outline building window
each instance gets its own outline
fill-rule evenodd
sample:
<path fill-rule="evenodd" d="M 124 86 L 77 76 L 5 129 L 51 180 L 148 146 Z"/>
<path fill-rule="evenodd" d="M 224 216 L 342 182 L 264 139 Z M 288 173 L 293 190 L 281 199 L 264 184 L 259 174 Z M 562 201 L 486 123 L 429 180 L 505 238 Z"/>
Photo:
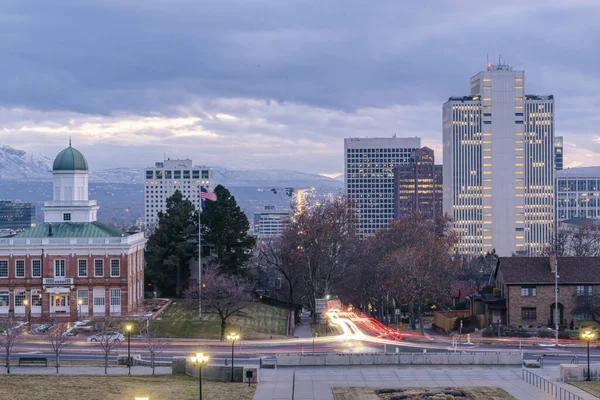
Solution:
<path fill-rule="evenodd" d="M 82 259 L 78 260 L 78 276 L 81 277 L 87 277 L 88 275 L 88 260 L 86 259 Z"/>
<path fill-rule="evenodd" d="M 121 290 L 119 289 L 110 289 L 110 306 L 121 306 Z"/>
<path fill-rule="evenodd" d="M 111 277 L 119 277 L 120 275 L 120 260 L 116 259 L 112 259 L 110 262 L 110 264 L 111 270 L 110 268 L 111 273 Z"/>
<path fill-rule="evenodd" d="M 536 296 L 536 286 L 530 287 L 523 286 L 522 288 L 521 286 L 521 296 Z"/>
<path fill-rule="evenodd" d="M 15 263 L 15 276 L 18 278 L 24 278 L 25 276 L 25 260 L 16 260 Z"/>
<path fill-rule="evenodd" d="M 96 306 L 104 306 L 105 304 L 105 300 L 104 293 L 98 293 L 94 292 L 93 305 Z"/>
<path fill-rule="evenodd" d="M 200 179 L 200 172 L 199 170 L 196 170 L 192 171 L 192 179 Z"/>
<path fill-rule="evenodd" d="M 41 276 L 41 260 L 32 260 L 32 278 L 40 278 Z"/>
<path fill-rule="evenodd" d="M 177 171 L 173 171 L 173 175 L 174 179 L 181 179 L 181 171 L 179 170 L 175 170 Z"/>
<path fill-rule="evenodd" d="M 187 171 L 184 170 L 183 173 L 183 179 L 190 179 L 190 172 L 189 170 Z"/>
<path fill-rule="evenodd" d="M 15 295 L 14 293 L 15 299 L 15 307 L 23 307 L 24 305 L 24 301 L 26 298 L 26 291 L 22 290 L 18 290 L 20 291 L 15 291 Z"/>
<path fill-rule="evenodd" d="M 65 260 L 54 260 L 54 276 L 57 277 L 65 277 L 66 272 L 65 267 Z"/>
<path fill-rule="evenodd" d="M 577 319 L 580 321 L 591 321 L 592 319 L 591 313 L 588 311 L 581 311 L 577 313 Z"/>
<path fill-rule="evenodd" d="M 585 285 L 583 286 L 577 286 L 577 296 L 591 296 L 592 294 L 592 286 L 590 285 Z"/>
<path fill-rule="evenodd" d="M 0 260 L 0 277 L 4 278 L 8 278 L 8 261 L 6 260 Z"/>
<path fill-rule="evenodd" d="M 0 292 L 0 307 L 9 307 L 10 305 L 10 292 L 7 290 L 3 290 L 1 291 Z"/>
<path fill-rule="evenodd" d="M 153 177 L 153 171 L 146 171 L 146 179 L 152 179 Z"/>
<path fill-rule="evenodd" d="M 536 308 L 534 307 L 524 307 L 522 308 L 521 309 L 521 319 L 524 320 L 535 320 L 537 319 L 536 314 Z"/>
<path fill-rule="evenodd" d="M 209 171 L 207 170 L 202 170 L 202 179 L 209 179 Z"/>
<path fill-rule="evenodd" d="M 86 289 L 78 289 L 77 293 L 78 303 L 77 303 L 79 306 L 79 302 L 81 299 L 81 305 L 84 306 L 88 306 L 89 302 L 89 291 Z"/>
<path fill-rule="evenodd" d="M 103 277 L 104 275 L 104 260 L 102 259 L 98 259 L 94 260 L 94 276 L 97 277 Z"/>
<path fill-rule="evenodd" d="M 31 293 L 31 303 L 32 307 L 41 307 L 42 305 L 42 295 L 40 290 L 32 290 Z"/>
<path fill-rule="evenodd" d="M 71 213 L 64 213 L 63 216 L 63 221 L 71 221 Z"/>

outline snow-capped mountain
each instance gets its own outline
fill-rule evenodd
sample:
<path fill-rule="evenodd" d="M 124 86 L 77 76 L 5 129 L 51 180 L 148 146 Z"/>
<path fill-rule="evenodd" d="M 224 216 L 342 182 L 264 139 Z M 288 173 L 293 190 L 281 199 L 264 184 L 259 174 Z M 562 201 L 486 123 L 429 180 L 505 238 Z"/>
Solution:
<path fill-rule="evenodd" d="M 269 170 L 265 169 L 253 170 L 231 170 L 220 167 L 212 167 L 215 184 L 221 184 L 225 186 L 270 186 L 274 187 L 301 186 L 322 186 L 341 187 L 341 182 L 324 176 L 295 171 L 283 170 Z M 53 160 L 47 157 L 39 157 L 0 143 L 0 181 L 49 181 L 52 176 L 50 172 Z M 145 168 L 139 167 L 122 167 L 90 172 L 90 181 L 95 182 L 129 184 L 144 183 L 145 177 Z"/>
<path fill-rule="evenodd" d="M 53 159 L 46 157 L 39 157 L 35 155 L 26 153 L 25 151 L 16 149 L 7 145 L 0 144 L 0 180 L 48 180 L 51 176 L 49 172 L 53 163 Z"/>

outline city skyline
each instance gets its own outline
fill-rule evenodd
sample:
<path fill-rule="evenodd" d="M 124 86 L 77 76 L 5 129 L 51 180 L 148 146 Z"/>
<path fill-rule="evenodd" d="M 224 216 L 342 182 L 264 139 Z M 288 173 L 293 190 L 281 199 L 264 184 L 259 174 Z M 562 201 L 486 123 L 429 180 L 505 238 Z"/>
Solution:
<path fill-rule="evenodd" d="M 2 71 L 13 78 L 2 83 L 0 142 L 38 154 L 52 155 L 64 147 L 68 135 L 98 169 L 112 167 L 116 160 L 124 160 L 120 166 L 149 166 L 164 152 L 172 158 L 202 158 L 209 165 L 222 164 L 233 169 L 286 168 L 324 174 L 343 172 L 341 141 L 346 137 L 416 136 L 441 156 L 441 103 L 451 95 L 463 93 L 461 78 L 483 67 L 488 56 L 495 61 L 500 53 L 510 65 L 529 72 L 529 88 L 534 93 L 551 92 L 558 98 L 556 133 L 565 137 L 565 167 L 593 165 L 600 151 L 597 128 L 598 80 L 593 76 L 595 63 L 588 38 L 597 36 L 598 26 L 584 22 L 596 14 L 600 6 L 590 0 L 527 6 L 515 1 L 484 5 L 468 2 L 459 5 L 403 6 L 384 1 L 374 6 L 336 2 L 317 8 L 286 5 L 270 10 L 266 2 L 253 1 L 232 14 L 226 1 L 197 9 L 180 2 L 167 9 L 158 4 L 147 5 L 145 19 L 128 6 L 97 2 L 66 13 L 66 3 L 57 2 L 50 9 L 39 4 L 49 25 L 40 25 L 36 8 L 3 4 L 4 25 L 16 34 L 7 42 Z M 532 30 L 529 24 L 518 22 L 536 20 L 553 21 L 554 30 Z M 488 32 L 484 41 L 472 32 L 481 30 L 492 17 L 496 28 Z M 254 13 L 266 16 L 262 23 L 242 17 Z M 110 31 L 105 29 L 104 19 L 119 16 Z M 208 18 L 218 16 L 216 29 Z"/>

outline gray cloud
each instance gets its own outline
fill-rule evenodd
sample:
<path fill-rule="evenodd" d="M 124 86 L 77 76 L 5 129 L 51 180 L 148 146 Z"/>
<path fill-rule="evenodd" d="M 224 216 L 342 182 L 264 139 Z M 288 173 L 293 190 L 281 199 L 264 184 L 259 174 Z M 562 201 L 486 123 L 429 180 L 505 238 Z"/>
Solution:
<path fill-rule="evenodd" d="M 441 136 L 441 105 L 450 95 L 468 94 L 468 78 L 485 67 L 486 53 L 500 55 L 515 68 L 527 70 L 527 91 L 534 93 L 553 93 L 557 100 L 557 134 L 565 133 L 567 143 L 600 152 L 587 138 L 600 136 L 596 109 L 600 102 L 600 83 L 596 75 L 600 42 L 600 3 L 594 0 L 506 1 L 495 4 L 476 1 L 319 1 L 220 0 L 120 1 L 33 0 L 26 2 L 11 1 L 0 3 L 0 105 L 7 117 L 0 128 L 0 141 L 37 150 L 49 147 L 31 143 L 32 136 L 59 149 L 70 121 L 80 130 L 84 146 L 97 149 L 99 164 L 103 140 L 139 156 L 120 158 L 125 164 L 148 160 L 166 149 L 191 149 L 201 156 L 254 167 L 291 167 L 318 172 L 340 171 L 342 138 L 350 136 L 423 136 L 425 142 L 435 148 Z M 199 119 L 186 128 L 146 126 L 139 128 L 116 123 L 153 116 L 167 121 L 187 117 Z M 19 139 L 19 128 L 30 125 L 29 140 Z M 82 123 L 113 123 L 111 130 Z M 214 117 L 220 113 L 235 116 L 230 121 Z M 207 139 L 206 131 L 217 136 Z"/>

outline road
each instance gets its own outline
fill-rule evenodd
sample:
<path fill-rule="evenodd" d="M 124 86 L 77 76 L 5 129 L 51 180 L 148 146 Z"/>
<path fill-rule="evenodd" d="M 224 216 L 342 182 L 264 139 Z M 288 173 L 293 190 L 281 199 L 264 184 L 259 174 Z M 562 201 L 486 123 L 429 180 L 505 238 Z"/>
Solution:
<path fill-rule="evenodd" d="M 369 318 L 359 316 L 351 312 L 333 310 L 328 313 L 329 319 L 333 325 L 337 325 L 342 334 L 333 336 L 304 339 L 295 338 L 252 341 L 240 341 L 235 343 L 235 358 L 246 364 L 257 364 L 260 357 L 272 357 L 278 353 L 334 353 L 411 352 L 488 351 L 524 351 L 524 359 L 536 359 L 542 355 L 545 365 L 570 363 L 574 356 L 579 356 L 579 362 L 584 362 L 587 356 L 586 349 L 581 347 L 553 347 L 532 345 L 522 346 L 507 344 L 505 339 L 498 340 L 496 344 L 460 344 L 454 347 L 447 337 L 430 338 L 418 336 L 409 336 Z M 208 354 L 214 362 L 220 363 L 231 358 L 231 343 L 216 340 L 172 339 L 157 358 L 158 361 L 169 361 L 176 356 L 189 356 L 198 352 Z M 61 361 L 77 361 L 100 362 L 104 361 L 104 354 L 99 343 L 89 343 L 84 339 L 74 338 L 71 344 L 61 353 Z M 15 359 L 27 354 L 45 356 L 52 360 L 54 356 L 50 345 L 40 336 L 27 335 L 22 342 L 16 345 L 11 358 Z M 140 354 L 144 358 L 149 358 L 149 353 L 144 349 L 143 344 L 138 338 L 131 338 L 131 354 Z M 109 361 L 114 362 L 119 354 L 128 354 L 126 341 L 113 350 L 109 356 Z M 600 361 L 600 350 L 591 348 L 592 360 Z"/>

